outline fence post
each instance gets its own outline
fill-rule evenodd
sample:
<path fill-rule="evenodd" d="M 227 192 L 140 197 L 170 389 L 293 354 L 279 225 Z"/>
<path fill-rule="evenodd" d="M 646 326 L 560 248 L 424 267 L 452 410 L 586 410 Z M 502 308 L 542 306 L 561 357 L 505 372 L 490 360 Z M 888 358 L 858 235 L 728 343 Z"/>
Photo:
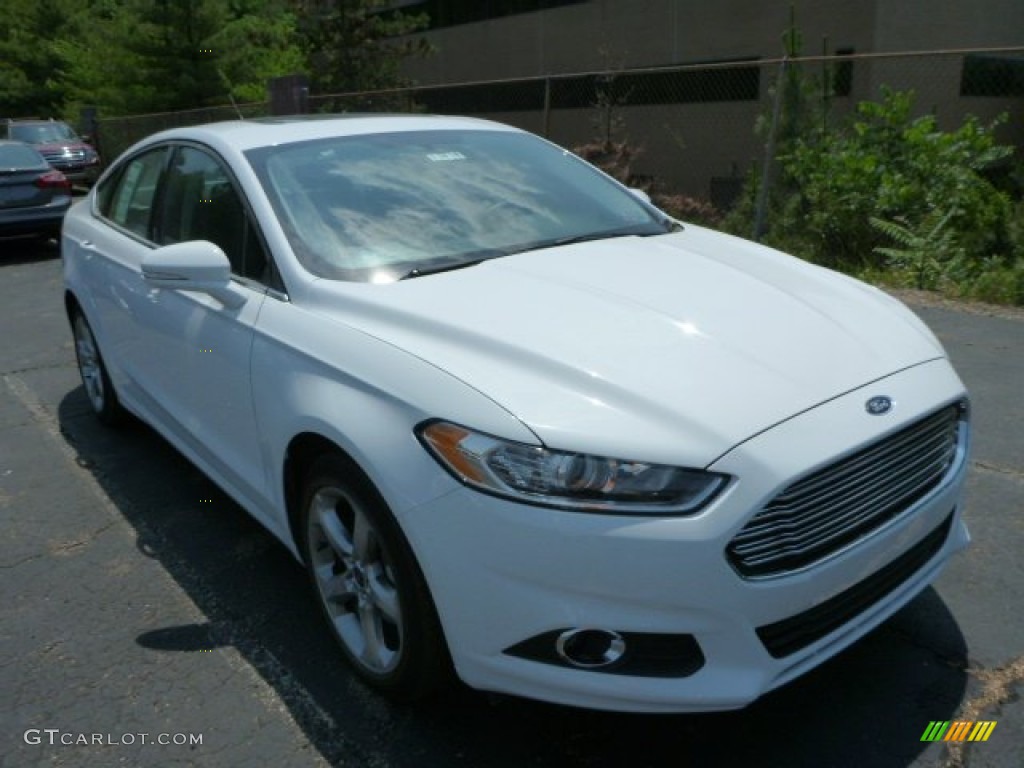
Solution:
<path fill-rule="evenodd" d="M 784 57 L 781 61 L 772 111 L 772 117 L 766 142 L 760 187 L 758 191 L 753 232 L 753 239 L 759 242 L 766 229 L 765 221 L 771 183 L 771 174 L 774 164 L 775 145 L 778 125 L 786 82 L 786 71 L 788 63 L 788 57 Z"/>
<path fill-rule="evenodd" d="M 309 106 L 308 99 L 309 95 L 308 78 L 302 74 L 294 74 L 272 78 L 268 82 L 270 114 L 275 115 L 303 114 L 309 112 Z"/>
<path fill-rule="evenodd" d="M 546 77 L 544 81 L 543 125 L 543 130 L 542 135 L 546 138 L 550 138 L 550 124 L 551 102 L 551 77 Z"/>
<path fill-rule="evenodd" d="M 98 111 L 96 106 L 89 106 L 81 107 L 79 117 L 79 129 L 85 142 L 93 146 L 103 159 L 103 155 L 100 149 L 99 126 Z"/>

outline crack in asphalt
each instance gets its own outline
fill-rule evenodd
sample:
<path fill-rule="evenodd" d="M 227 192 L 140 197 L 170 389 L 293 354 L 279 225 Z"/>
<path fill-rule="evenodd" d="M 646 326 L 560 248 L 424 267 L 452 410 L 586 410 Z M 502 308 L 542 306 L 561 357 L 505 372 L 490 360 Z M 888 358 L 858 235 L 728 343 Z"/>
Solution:
<path fill-rule="evenodd" d="M 47 557 L 47 553 L 35 553 L 24 557 L 11 563 L 0 563 L 0 570 L 9 570 L 17 568 L 27 563 Z"/>
<path fill-rule="evenodd" d="M 1024 682 L 1024 654 L 995 669 L 982 669 L 968 668 L 968 673 L 983 683 L 982 691 L 966 701 L 961 708 L 958 719 L 964 721 L 976 721 L 985 713 L 997 709 L 1015 695 L 1014 687 Z M 967 748 L 970 742 L 949 742 L 945 744 L 948 756 L 942 768 L 967 768 L 969 754 Z"/>
<path fill-rule="evenodd" d="M 1006 475 L 1019 479 L 1024 479 L 1024 470 L 976 460 L 971 462 L 972 467 L 983 471 Z"/>
<path fill-rule="evenodd" d="M 73 541 L 57 544 L 49 548 L 47 554 L 52 555 L 63 555 L 85 546 L 93 542 L 101 535 L 114 527 L 116 521 L 110 520 L 105 524 L 96 529 Z"/>
<path fill-rule="evenodd" d="M 18 368 L 10 370 L 0 371 L 0 375 L 6 376 L 15 376 L 26 373 L 76 367 L 76 362 L 63 361 L 61 362 L 43 363 L 35 365 Z"/>
<path fill-rule="evenodd" d="M 946 653 L 919 639 L 910 633 L 887 623 L 884 627 L 886 632 L 895 636 L 913 647 L 927 652 L 945 666 L 962 671 L 969 670 L 969 660 L 963 657 L 954 654 Z"/>

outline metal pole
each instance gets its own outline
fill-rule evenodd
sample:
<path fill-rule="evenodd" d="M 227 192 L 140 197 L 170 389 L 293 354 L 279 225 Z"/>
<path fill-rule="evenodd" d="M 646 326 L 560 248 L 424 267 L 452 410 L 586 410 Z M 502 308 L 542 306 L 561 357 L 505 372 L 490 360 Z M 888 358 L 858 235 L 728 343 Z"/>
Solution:
<path fill-rule="evenodd" d="M 549 77 L 544 79 L 543 125 L 542 135 L 546 138 L 550 138 L 551 95 L 551 78 Z"/>
<path fill-rule="evenodd" d="M 753 239 L 759 242 L 765 231 L 765 220 L 771 181 L 771 173 L 774 162 L 776 136 L 786 82 L 785 78 L 788 59 L 783 57 L 780 66 L 770 126 L 765 148 L 765 155 L 763 165 L 761 183 L 758 194 L 753 232 Z"/>

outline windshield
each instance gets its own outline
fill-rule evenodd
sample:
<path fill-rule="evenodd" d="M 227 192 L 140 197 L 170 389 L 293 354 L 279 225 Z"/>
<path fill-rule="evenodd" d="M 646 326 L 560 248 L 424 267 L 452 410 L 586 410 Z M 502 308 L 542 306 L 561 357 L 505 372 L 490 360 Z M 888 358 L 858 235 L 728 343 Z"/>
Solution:
<path fill-rule="evenodd" d="M 67 141 L 78 141 L 77 137 L 71 129 L 64 123 L 56 122 L 52 123 L 19 125 L 15 124 L 10 126 L 10 135 L 12 139 L 34 144 L 57 143 Z"/>
<path fill-rule="evenodd" d="M 462 266 L 496 256 L 590 237 L 664 234 L 667 223 L 655 211 L 571 153 L 525 133 L 484 130 L 445 130 L 348 136 L 263 148 L 246 152 L 301 263 L 314 274 L 335 279 L 383 282 Z"/>

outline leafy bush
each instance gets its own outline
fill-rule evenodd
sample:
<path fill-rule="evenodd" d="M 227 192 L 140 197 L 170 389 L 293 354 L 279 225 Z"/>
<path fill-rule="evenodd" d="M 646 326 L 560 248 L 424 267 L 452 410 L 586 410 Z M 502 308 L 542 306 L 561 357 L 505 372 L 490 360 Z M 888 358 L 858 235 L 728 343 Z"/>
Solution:
<path fill-rule="evenodd" d="M 904 271 L 914 275 L 913 288 L 935 290 L 953 266 L 962 264 L 964 260 L 964 248 L 958 244 L 956 234 L 949 225 L 956 209 L 951 209 L 946 212 L 934 211 L 923 218 L 919 229 L 914 229 L 903 220 L 891 223 L 871 216 L 870 224 L 877 230 L 899 244 L 902 248 L 876 247 L 875 252 L 889 258 L 889 266 L 899 271 Z"/>
<path fill-rule="evenodd" d="M 858 105 L 857 118 L 844 130 L 798 140 L 790 152 L 781 158 L 783 171 L 794 192 L 771 229 L 795 230 L 815 261 L 850 270 L 879 265 L 879 257 L 901 261 L 900 251 L 884 248 L 898 230 L 871 221 L 891 223 L 918 238 L 939 237 L 928 230 L 942 221 L 943 255 L 933 256 L 942 263 L 933 266 L 941 275 L 958 254 L 977 261 L 992 256 L 1011 258 L 1010 224 L 1013 210 L 1009 197 L 986 178 L 982 172 L 1011 155 L 1012 148 L 996 144 L 992 131 L 970 116 L 959 129 L 947 133 L 938 129 L 934 115 L 911 118 L 913 94 L 884 90 L 882 102 L 863 102 Z"/>
<path fill-rule="evenodd" d="M 652 202 L 660 209 L 674 218 L 706 227 L 718 228 L 722 220 L 722 214 L 713 204 L 708 201 L 686 195 L 669 193 L 659 190 L 655 183 L 655 188 L 649 192 Z"/>
<path fill-rule="evenodd" d="M 627 186 L 641 189 L 649 195 L 653 204 L 672 217 L 700 225 L 714 227 L 719 225 L 722 219 L 721 214 L 710 202 L 667 190 L 659 180 L 635 175 L 631 165 L 641 151 L 625 141 L 616 141 L 605 139 L 574 147 L 573 152 Z"/>
<path fill-rule="evenodd" d="M 974 299 L 990 303 L 1024 305 L 1024 259 L 1010 266 L 995 264 L 986 269 L 980 270 L 976 276 L 966 285 L 962 295 Z"/>
<path fill-rule="evenodd" d="M 572 151 L 580 157 L 627 186 L 633 185 L 635 179 L 632 166 L 634 158 L 640 153 L 626 141 L 614 141 L 610 139 L 605 139 L 574 147 Z"/>

